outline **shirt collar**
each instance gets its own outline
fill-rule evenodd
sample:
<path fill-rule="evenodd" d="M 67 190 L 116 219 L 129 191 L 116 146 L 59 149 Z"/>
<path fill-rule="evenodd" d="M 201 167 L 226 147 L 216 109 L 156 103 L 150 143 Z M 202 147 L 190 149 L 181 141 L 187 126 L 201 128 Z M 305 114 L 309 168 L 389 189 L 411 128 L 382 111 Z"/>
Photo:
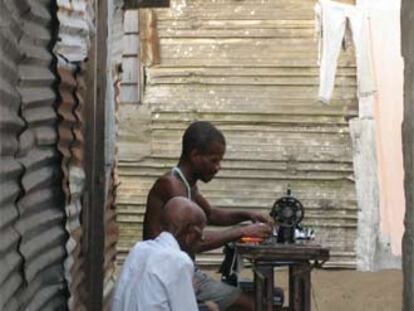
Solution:
<path fill-rule="evenodd" d="M 180 250 L 180 247 L 176 239 L 170 232 L 164 231 L 155 239 L 158 241 L 158 242 L 166 246 L 174 248 Z"/>

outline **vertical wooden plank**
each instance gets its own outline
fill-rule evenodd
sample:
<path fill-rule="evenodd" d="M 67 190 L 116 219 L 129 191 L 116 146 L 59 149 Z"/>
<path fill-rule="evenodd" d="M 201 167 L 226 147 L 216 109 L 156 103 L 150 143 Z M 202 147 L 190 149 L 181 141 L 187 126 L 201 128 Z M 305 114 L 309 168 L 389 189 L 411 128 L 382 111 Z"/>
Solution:
<path fill-rule="evenodd" d="M 147 8 L 152 7 L 169 7 L 170 5 L 170 0 L 126 0 L 125 3 L 126 8 L 129 9 Z"/>
<path fill-rule="evenodd" d="M 103 310 L 104 256 L 104 247 L 105 233 L 104 229 L 105 203 L 105 148 L 105 100 L 106 90 L 107 44 L 108 28 L 107 24 L 108 8 L 108 0 L 95 1 L 95 8 L 97 15 L 96 19 L 97 23 L 97 31 L 94 43 L 93 59 L 95 60 L 94 69 L 95 74 L 93 83 L 90 87 L 93 93 L 91 96 L 93 100 L 89 112 L 89 124 L 90 128 L 88 140 L 89 141 L 88 168 L 88 178 L 90 189 L 88 198 L 90 210 L 88 214 L 87 235 L 88 252 L 87 269 L 87 310 Z"/>
<path fill-rule="evenodd" d="M 404 282 L 403 289 L 403 311 L 407 311 L 414 310 L 414 159 L 414 77 L 414 34 L 412 27 L 414 20 L 414 3 L 410 0 L 403 0 L 401 9 L 402 49 L 405 64 L 404 81 L 404 116 L 402 128 L 403 150 L 403 154 L 405 177 L 404 181 L 406 204 L 406 210 L 404 222 L 405 228 L 402 245 Z"/>
<path fill-rule="evenodd" d="M 140 11 L 139 19 L 140 39 L 142 43 L 141 54 L 141 58 L 142 64 L 148 67 L 158 64 L 160 64 L 160 54 L 159 39 L 158 35 L 157 26 L 156 15 L 154 11 L 150 9 Z"/>
<path fill-rule="evenodd" d="M 123 50 L 122 61 L 122 71 L 121 92 L 120 99 L 122 104 L 138 104 L 141 102 L 140 87 L 142 80 L 143 70 L 141 65 L 141 61 L 140 57 L 141 55 L 139 37 L 139 10 L 129 10 L 125 12 L 124 25 Z"/>

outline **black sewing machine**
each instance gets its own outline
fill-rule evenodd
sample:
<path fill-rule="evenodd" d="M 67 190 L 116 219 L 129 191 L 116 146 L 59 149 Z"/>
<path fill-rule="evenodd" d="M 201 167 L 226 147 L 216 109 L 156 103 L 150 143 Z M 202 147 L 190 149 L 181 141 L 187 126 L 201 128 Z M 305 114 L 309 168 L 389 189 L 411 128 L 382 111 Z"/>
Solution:
<path fill-rule="evenodd" d="M 300 229 L 299 224 L 303 219 L 304 215 L 304 208 L 302 204 L 298 199 L 294 198 L 291 194 L 291 190 L 289 188 L 287 191 L 287 196 L 282 197 L 276 200 L 271 210 L 270 215 L 279 226 L 277 234 L 277 243 L 295 243 L 296 239 L 296 235 L 295 231 Z"/>
<path fill-rule="evenodd" d="M 291 191 L 288 187 L 287 195 L 280 198 L 275 201 L 271 210 L 270 215 L 273 219 L 278 229 L 273 235 L 260 243 L 263 245 L 271 245 L 277 243 L 290 244 L 296 242 L 296 239 L 312 239 L 314 234 L 312 229 L 304 229 L 299 225 L 304 216 L 304 208 L 301 202 L 291 195 Z M 222 281 L 232 285 L 236 285 L 238 281 L 236 270 L 237 264 L 237 258 L 235 257 L 234 242 L 225 244 L 224 251 L 225 256 L 220 268 L 219 271 L 222 275 Z"/>

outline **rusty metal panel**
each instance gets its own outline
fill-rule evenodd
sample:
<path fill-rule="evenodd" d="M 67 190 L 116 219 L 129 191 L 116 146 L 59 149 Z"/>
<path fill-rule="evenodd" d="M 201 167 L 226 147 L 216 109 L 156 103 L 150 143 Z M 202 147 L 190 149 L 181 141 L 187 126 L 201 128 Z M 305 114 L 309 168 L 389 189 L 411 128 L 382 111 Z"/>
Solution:
<path fill-rule="evenodd" d="M 64 214 L 63 193 L 59 185 L 60 171 L 60 156 L 56 148 L 57 136 L 56 130 L 57 116 L 55 109 L 56 96 L 53 86 L 56 82 L 56 76 L 52 70 L 53 58 L 49 48 L 53 39 L 52 28 L 51 1 L 16 1 L 0 1 L 1 75 L 0 85 L 1 101 L 1 117 L 0 136 L 1 149 L 0 174 L 1 186 L 0 209 L 2 215 L 0 225 L 1 234 L 0 263 L 2 267 L 0 275 L 0 310 L 43 310 L 64 308 L 66 301 L 66 289 L 63 270 L 63 261 L 66 255 L 65 248 L 66 236 L 63 225 Z"/>
<path fill-rule="evenodd" d="M 58 127 L 59 138 L 58 143 L 58 148 L 62 156 L 61 168 L 63 173 L 62 184 L 65 194 L 65 205 L 66 221 L 65 228 L 68 235 L 66 246 L 67 257 L 65 261 L 65 276 L 69 291 L 67 306 L 69 310 L 85 310 L 84 292 L 86 257 L 82 250 L 82 240 L 85 229 L 81 222 L 81 217 L 84 206 L 82 199 L 85 189 L 85 169 L 84 165 L 85 143 L 85 97 L 85 64 L 91 44 L 91 39 L 94 34 L 94 18 L 93 1 L 83 0 L 72 1 L 61 0 L 57 2 L 57 16 L 59 27 L 57 35 L 59 39 L 53 49 L 57 59 L 57 70 L 60 80 L 58 87 L 59 98 L 58 109 L 60 120 Z"/>
<path fill-rule="evenodd" d="M 86 253 L 86 249 L 90 252 L 93 245 L 84 246 L 87 241 L 92 241 L 95 237 L 87 237 L 90 211 L 85 213 L 84 210 L 93 208 L 85 205 L 81 198 L 86 196 L 85 189 L 86 176 L 85 171 L 85 123 L 87 110 L 93 110 L 93 103 L 87 103 L 85 79 L 90 72 L 86 72 L 86 63 L 89 50 L 95 31 L 93 23 L 94 17 L 94 1 L 84 0 L 71 1 L 57 0 L 58 9 L 57 14 L 59 25 L 58 36 L 59 40 L 54 48 L 54 52 L 58 60 L 57 69 L 60 79 L 58 112 L 60 117 L 59 128 L 59 150 L 62 154 L 63 186 L 65 190 L 66 220 L 66 228 L 69 238 L 66 247 L 68 256 L 65 262 L 65 274 L 69 287 L 70 296 L 68 302 L 68 310 L 85 310 L 87 302 L 96 299 L 90 297 L 86 300 L 85 290 L 89 285 L 90 278 L 85 275 L 89 267 L 98 263 L 90 262 L 92 258 L 99 259 Z M 116 253 L 115 244 L 117 239 L 115 217 L 113 192 L 114 186 L 111 180 L 106 180 L 105 185 L 109 197 L 101 199 L 105 206 L 95 208 L 102 208 L 102 212 L 105 216 L 105 244 L 104 255 L 105 259 L 103 269 L 105 273 L 103 288 L 104 306 L 108 308 L 114 283 L 115 257 Z M 121 59 L 120 29 L 122 24 L 122 1 L 117 0 L 108 2 L 108 29 L 108 52 L 112 57 L 107 64 L 111 71 L 116 71 Z M 113 115 L 109 108 L 106 123 L 110 123 Z M 86 216 L 81 223 L 80 219 L 81 215 Z M 100 29 L 101 33 L 106 33 L 105 29 Z M 115 99 L 107 98 L 108 102 Z M 90 296 L 96 296 L 88 292 Z M 106 133 L 107 139 L 110 134 Z"/>
<path fill-rule="evenodd" d="M 315 228 L 318 241 L 324 246 L 331 247 L 331 266 L 354 267 L 357 212 L 351 146 L 347 117 L 357 115 L 355 62 L 352 49 L 345 52 L 340 57 L 334 97 L 329 107 L 317 103 L 318 78 L 317 47 L 314 31 L 314 1 L 292 0 L 212 1 L 198 0 L 180 1 L 171 2 L 171 9 L 154 9 L 153 21 L 140 28 L 141 38 L 148 38 L 149 34 L 157 32 L 160 55 L 160 64 L 144 67 L 146 80 L 142 108 L 133 110 L 129 105 L 121 105 L 120 114 L 125 116 L 120 125 L 122 151 L 119 168 L 120 184 L 117 200 L 118 218 L 120 239 L 118 249 L 121 262 L 129 249 L 141 235 L 146 196 L 154 180 L 176 164 L 181 148 L 181 134 L 192 120 L 210 120 L 223 130 L 228 142 L 222 170 L 212 182 L 200 185 L 201 190 L 214 206 L 231 209 L 238 208 L 268 213 L 274 201 L 285 193 L 289 184 L 296 197 L 302 201 L 306 209 L 305 225 Z M 203 265 L 217 265 L 222 258 L 221 249 L 197 256 Z M 144 154 L 132 149 L 146 141 L 150 146 Z M 150 110 L 150 122 L 144 121 L 140 113 Z M 132 137 L 135 130 L 140 136 Z"/>
<path fill-rule="evenodd" d="M 76 76 L 81 74 L 79 66 L 67 62 L 58 56 L 58 72 L 60 79 L 59 88 L 58 86 L 60 101 L 58 105 L 58 112 L 60 119 L 58 130 L 59 135 L 58 148 L 62 155 L 61 169 L 63 173 L 62 184 L 65 194 L 65 201 L 66 223 L 65 228 L 69 236 L 66 246 L 66 250 L 68 255 L 65 261 L 65 276 L 68 284 L 70 295 L 68 302 L 68 306 L 69 310 L 80 310 L 84 309 L 80 296 L 80 290 L 84 277 L 84 259 L 81 252 L 82 229 L 80 221 L 80 217 L 82 210 L 82 206 L 81 197 L 83 193 L 85 178 L 85 174 L 83 168 L 83 158 L 84 150 L 82 105 L 84 102 L 79 94 L 83 86 L 78 80 L 83 81 Z"/>

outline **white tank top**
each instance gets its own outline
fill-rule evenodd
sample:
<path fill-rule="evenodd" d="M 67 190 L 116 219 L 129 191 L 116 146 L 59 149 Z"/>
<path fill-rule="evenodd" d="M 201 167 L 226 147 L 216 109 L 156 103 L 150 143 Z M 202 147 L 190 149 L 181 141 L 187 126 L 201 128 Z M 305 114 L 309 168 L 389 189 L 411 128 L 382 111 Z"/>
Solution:
<path fill-rule="evenodd" d="M 177 174 L 180 178 L 186 187 L 187 189 L 187 197 L 190 201 L 192 199 L 191 196 L 191 188 L 186 178 L 178 166 L 177 166 L 172 169 L 172 174 L 177 173 Z"/>

